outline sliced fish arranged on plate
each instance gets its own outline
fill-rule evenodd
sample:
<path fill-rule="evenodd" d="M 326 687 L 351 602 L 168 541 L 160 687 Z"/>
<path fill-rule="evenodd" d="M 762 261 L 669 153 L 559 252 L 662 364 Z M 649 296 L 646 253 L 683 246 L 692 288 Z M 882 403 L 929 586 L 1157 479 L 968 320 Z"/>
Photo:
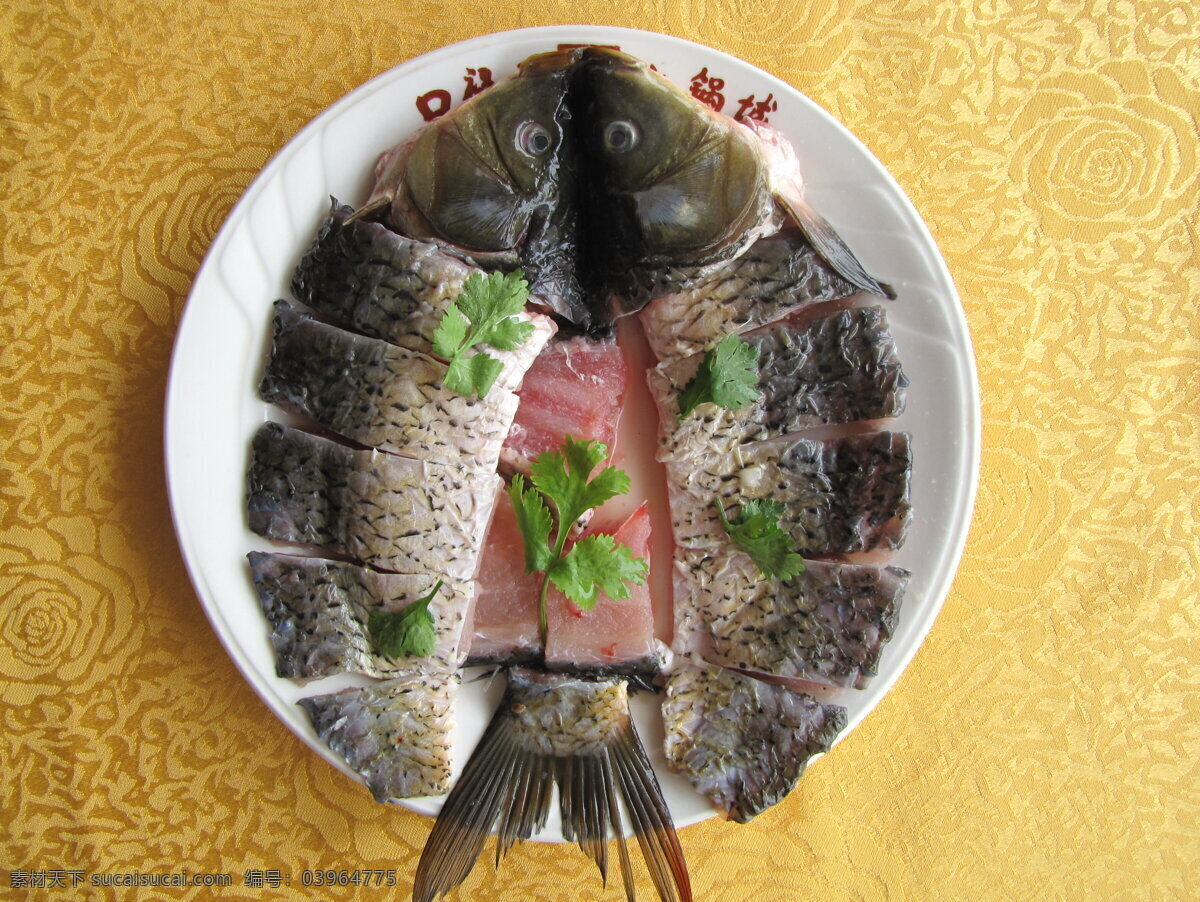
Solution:
<path fill-rule="evenodd" d="M 845 688 L 865 686 L 895 625 L 908 574 L 891 566 L 812 561 L 772 576 L 739 550 L 727 525 L 753 502 L 774 513 L 789 555 L 830 557 L 899 547 L 909 525 L 910 442 L 906 432 L 855 430 L 813 438 L 803 430 L 886 419 L 902 412 L 906 383 L 882 308 L 854 302 L 857 293 L 894 298 L 806 201 L 796 155 L 777 132 L 714 113 L 642 62 L 607 47 L 572 47 L 528 58 L 517 73 L 380 155 L 370 196 L 356 212 L 334 202 L 292 279 L 293 294 L 314 316 L 278 300 L 261 397 L 332 438 L 269 422 L 252 439 L 247 513 L 254 532 L 328 558 L 252 552 L 249 566 L 267 621 L 280 675 L 303 681 L 346 671 L 371 684 L 302 700 L 317 733 L 383 801 L 450 791 L 416 870 L 413 899 L 431 900 L 463 883 L 493 830 L 498 855 L 545 827 L 556 788 L 564 838 L 576 842 L 608 876 L 608 840 L 615 839 L 625 896 L 635 898 L 626 829 L 637 839 L 660 899 L 691 900 L 690 884 L 668 808 L 629 715 L 629 683 L 665 685 L 666 761 L 732 819 L 744 822 L 787 794 L 813 755 L 828 749 L 846 721 L 844 710 L 799 691 L 806 681 Z M 616 318 L 635 312 L 658 364 L 651 372 L 676 547 L 674 654 L 655 636 L 652 593 L 644 580 L 653 518 L 644 504 L 622 521 L 591 520 L 589 440 L 612 449 L 627 384 L 627 357 L 612 335 Z M 452 791 L 449 782 L 454 699 L 463 660 L 506 669 L 507 692 Z M 732 334 L 753 351 L 752 398 L 735 405 L 714 397 L 680 418 L 680 398 L 712 349 Z M 530 282 L 528 307 L 493 315 L 468 286 L 521 266 Z M 384 654 L 373 621 L 411 613 L 428 619 L 429 653 L 404 644 Z M 495 367 L 495 384 L 471 394 L 461 384 Z M 596 480 L 628 486 L 606 469 Z M 501 466 L 513 485 L 501 493 Z"/>

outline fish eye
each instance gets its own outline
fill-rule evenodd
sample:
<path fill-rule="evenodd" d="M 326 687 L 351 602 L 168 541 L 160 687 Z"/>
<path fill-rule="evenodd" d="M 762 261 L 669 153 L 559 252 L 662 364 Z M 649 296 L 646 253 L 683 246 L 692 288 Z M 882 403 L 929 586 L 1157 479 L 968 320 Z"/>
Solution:
<path fill-rule="evenodd" d="M 605 128 L 603 134 L 603 141 L 606 148 L 614 153 L 621 153 L 629 151 L 637 144 L 639 135 L 635 126 L 627 120 L 616 120 L 609 123 Z"/>
<path fill-rule="evenodd" d="M 535 121 L 530 120 L 522 123 L 517 130 L 515 138 L 516 148 L 521 152 L 533 157 L 542 156 L 549 150 L 553 142 L 550 132 L 543 126 Z"/>

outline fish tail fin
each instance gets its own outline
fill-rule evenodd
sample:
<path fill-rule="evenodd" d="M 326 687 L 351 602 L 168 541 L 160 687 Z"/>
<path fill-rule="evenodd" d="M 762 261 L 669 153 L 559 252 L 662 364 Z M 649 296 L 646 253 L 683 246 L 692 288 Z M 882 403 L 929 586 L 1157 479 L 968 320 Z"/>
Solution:
<path fill-rule="evenodd" d="M 823 260 L 843 278 L 857 288 L 893 300 L 897 297 L 896 292 L 889 284 L 881 282 L 872 277 L 828 221 L 794 192 L 779 192 L 776 198 L 803 233 Z"/>
<path fill-rule="evenodd" d="M 563 839 L 575 842 L 596 864 L 607 884 L 609 837 L 615 837 L 625 896 L 632 902 L 636 899 L 630 855 L 623 835 L 622 804 L 626 810 L 662 902 L 691 902 L 690 885 L 680 845 L 654 773 L 628 714 L 627 697 L 622 689 L 619 713 L 597 711 L 597 719 L 611 718 L 612 723 L 582 739 L 577 736 L 552 736 L 533 728 L 546 723 L 532 718 L 533 712 L 510 688 L 440 812 L 417 865 L 412 894 L 413 902 L 431 902 L 461 884 L 471 871 L 493 829 L 497 832 L 496 864 L 516 842 L 530 839 L 547 821 L 554 786 L 558 787 Z"/>

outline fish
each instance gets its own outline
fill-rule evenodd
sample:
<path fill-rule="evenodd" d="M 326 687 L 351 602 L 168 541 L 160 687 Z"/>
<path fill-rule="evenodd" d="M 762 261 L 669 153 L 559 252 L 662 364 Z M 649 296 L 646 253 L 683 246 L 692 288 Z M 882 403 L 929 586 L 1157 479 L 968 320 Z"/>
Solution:
<path fill-rule="evenodd" d="M 904 542 L 911 518 L 910 488 L 911 456 L 909 435 L 904 432 L 880 431 L 823 439 L 789 436 L 742 446 L 729 453 L 680 457 L 666 461 L 675 543 L 685 548 L 704 549 L 726 547 L 731 543 L 719 519 L 717 505 L 720 501 L 729 517 L 735 519 L 744 500 L 767 499 L 784 505 L 779 527 L 793 540 L 795 551 L 805 556 L 828 556 L 899 547 Z"/>
<path fill-rule="evenodd" d="M 567 98 L 579 52 L 568 50 L 535 55 L 520 63 L 516 76 L 474 97 L 379 156 L 372 192 L 355 217 L 381 216 L 387 227 L 412 238 L 437 242 L 487 268 L 521 266 L 531 282 L 535 298 L 571 322 L 590 325 L 590 315 L 579 286 L 576 263 L 579 211 L 573 200 L 574 141 Z"/>
<path fill-rule="evenodd" d="M 505 697 L 447 797 L 418 864 L 412 898 L 427 902 L 463 883 L 494 829 L 498 858 L 544 826 L 557 788 L 564 838 L 578 843 L 607 879 L 610 835 L 615 840 L 625 894 L 635 898 L 624 810 L 661 899 L 692 899 L 686 864 L 666 805 L 629 714 L 630 680 L 655 672 L 666 684 L 663 708 L 670 764 L 734 820 L 747 820 L 789 792 L 811 756 L 827 749 L 846 722 L 845 710 L 794 690 L 802 678 L 855 687 L 870 678 L 900 602 L 904 571 L 817 562 L 787 583 L 754 580 L 718 522 L 717 502 L 733 517 L 750 497 L 782 502 L 781 525 L 803 555 L 831 557 L 901 544 L 909 524 L 909 436 L 885 431 L 816 438 L 797 430 L 889 416 L 903 408 L 904 380 L 881 312 L 831 309 L 862 291 L 893 299 L 893 288 L 869 274 L 831 225 L 808 205 L 794 150 L 776 132 L 716 114 L 633 57 L 606 48 L 582 47 L 535 55 L 516 73 L 380 155 L 368 201 L 352 213 L 336 201 L 291 284 L 314 317 L 277 302 L 272 349 L 259 392 L 266 401 L 364 449 L 266 423 L 253 440 L 248 508 L 251 528 L 274 541 L 301 543 L 351 561 L 283 561 L 281 556 L 250 557 L 283 672 L 362 671 L 373 685 L 302 701 L 320 737 L 385 801 L 447 788 L 456 660 L 488 661 L 505 671 Z M 520 533 L 496 468 L 519 473 L 564 436 L 613 427 L 623 388 L 599 371 L 622 370 L 611 337 L 619 319 L 637 314 L 660 365 L 654 376 L 663 421 L 699 355 L 733 332 L 759 348 L 763 402 L 734 415 L 697 411 L 686 428 L 663 431 L 680 592 L 677 654 L 655 641 L 647 591 L 580 612 L 552 591 L 545 628 L 536 623 L 540 575 L 525 573 Z M 446 363 L 432 354 L 432 331 L 469 274 L 519 266 L 526 271 L 538 340 L 510 359 L 487 399 L 465 398 L 442 389 Z M 452 614 L 435 660 L 384 661 L 362 629 L 364 613 L 412 597 L 433 575 L 446 576 Z M 615 531 L 622 542 L 644 554 L 650 537 L 644 507 Z M 772 684 L 719 662 L 771 674 Z M 456 590 L 464 580 L 476 586 L 473 599 Z M 790 634 L 778 642 L 769 632 L 784 623 Z"/>
<path fill-rule="evenodd" d="M 822 704 L 810 695 L 682 655 L 675 660 L 665 688 L 662 710 L 666 735 L 664 747 L 668 768 L 686 779 L 719 810 L 734 822 L 745 823 L 787 795 L 793 789 L 813 756 L 828 750 L 847 722 L 846 708 L 836 704 Z"/>
<path fill-rule="evenodd" d="M 681 421 L 678 398 L 700 366 L 703 355 L 695 355 L 653 368 L 646 376 L 660 412 L 660 458 L 729 452 L 739 446 L 788 435 L 808 428 L 895 417 L 903 413 L 909 381 L 902 369 L 883 308 L 874 306 L 835 311 L 806 321 L 789 318 L 742 335 L 742 341 L 757 352 L 757 398 L 745 406 L 729 410 L 710 402 L 701 405 Z"/>
<path fill-rule="evenodd" d="M 377 802 L 388 802 L 415 797 L 445 794 L 451 786 L 453 739 L 453 707 L 460 682 L 458 674 L 437 666 L 414 665 L 398 676 L 363 687 L 300 699 L 298 703 L 309 717 L 319 738 L 363 778 Z"/>
<path fill-rule="evenodd" d="M 475 593 L 474 583 L 436 572 L 384 573 L 349 562 L 276 553 L 250 552 L 247 558 L 257 595 L 271 628 L 270 640 L 276 657 L 276 672 L 279 677 L 306 680 L 342 673 L 357 673 L 381 679 L 403 673 L 413 661 L 389 657 L 379 652 L 369 636 L 368 621 L 373 612 L 399 612 L 437 588 L 428 610 L 433 618 L 436 640 L 427 660 L 452 671 L 464 662 L 466 647 L 464 624 Z"/>
<path fill-rule="evenodd" d="M 496 865 L 517 840 L 527 840 L 547 824 L 553 789 L 557 786 L 564 838 L 576 842 L 595 862 L 607 880 L 609 836 L 615 839 L 626 898 L 635 900 L 631 860 L 625 841 L 621 809 L 626 812 L 661 900 L 687 902 L 693 898 L 684 856 L 650 761 L 645 755 L 631 717 L 626 682 L 616 677 L 587 679 L 574 674 L 552 674 L 524 668 L 508 669 L 506 691 L 484 734 L 445 801 L 420 857 L 414 877 L 413 902 L 429 902 L 461 884 L 474 866 L 491 832 L 497 832 Z"/>
<path fill-rule="evenodd" d="M 634 294 L 649 299 L 637 313 L 652 351 L 661 363 L 703 352 L 729 334 L 757 328 L 821 303 L 836 302 L 855 294 L 856 287 L 832 270 L 797 230 L 784 227 L 779 233 L 757 240 L 740 257 L 714 265 L 690 267 L 673 266 L 642 275 L 643 283 Z"/>
<path fill-rule="evenodd" d="M 459 468 L 353 448 L 272 421 L 261 425 L 252 442 L 247 505 L 250 530 L 270 539 L 337 550 L 359 562 L 383 570 L 419 569 L 466 581 L 474 578 L 483 539 L 502 480 L 495 474 L 476 477 Z"/>
<path fill-rule="evenodd" d="M 616 50 L 592 47 L 583 52 L 570 104 L 584 134 L 580 141 L 590 199 L 581 221 L 590 224 L 591 233 L 609 236 L 606 242 L 585 239 L 585 246 L 605 247 L 594 266 L 607 276 L 680 265 L 696 266 L 735 259 L 760 239 L 776 233 L 787 223 L 798 229 L 825 264 L 855 289 L 894 299 L 894 289 L 870 275 L 835 230 L 804 198 L 803 182 L 794 148 L 776 131 L 756 122 L 739 123 L 707 107 L 640 60 Z M 626 297 L 626 313 L 647 300 Z"/>
<path fill-rule="evenodd" d="M 381 450 L 433 462 L 469 467 L 481 473 L 495 472 L 501 450 L 519 402 L 515 395 L 504 387 L 523 377 L 523 371 L 502 375 L 485 398 L 464 396 L 442 386 L 448 366 L 427 356 L 324 324 L 296 310 L 284 301 L 276 301 L 272 351 L 260 385 L 260 397 L 290 412 L 306 415 L 324 427 L 352 441 Z"/>
<path fill-rule="evenodd" d="M 911 573 L 895 566 L 806 561 L 804 571 L 787 580 L 764 576 L 746 553 L 728 550 L 718 552 L 677 549 L 675 558 L 676 654 L 698 654 L 708 662 L 749 672 L 843 688 L 864 689 L 877 671 L 880 656 L 895 627 Z"/>
<path fill-rule="evenodd" d="M 616 602 L 601 591 L 594 609 L 582 611 L 553 587 L 547 595 L 547 635 L 544 656 L 545 666 L 551 670 L 584 673 L 655 675 L 660 671 L 667 656 L 666 648 L 654 637 L 654 621 L 649 581 L 630 587 L 630 597 Z M 644 503 L 612 532 L 615 542 L 629 549 L 634 558 L 649 559 L 651 527 L 648 505 Z M 590 529 L 585 535 L 599 531 Z"/>
<path fill-rule="evenodd" d="M 475 580 L 476 592 L 468 629 L 469 645 L 468 665 L 527 664 L 542 661 L 543 645 L 539 627 L 538 600 L 542 580 L 539 574 L 526 572 L 525 547 L 509 495 L 502 491 L 496 501 L 495 512 L 482 549 L 479 570 Z"/>
<path fill-rule="evenodd" d="M 517 393 L 520 401 L 514 420 L 501 452 L 501 464 L 507 471 L 527 474 L 532 460 L 539 454 L 560 448 L 566 435 L 603 442 L 611 451 L 615 451 L 617 425 L 626 391 L 626 368 L 624 354 L 618 343 L 612 339 L 596 340 L 581 335 L 550 343 L 534 361 Z"/>
<path fill-rule="evenodd" d="M 605 334 L 616 317 L 638 310 L 653 298 L 643 288 L 663 268 L 711 266 L 737 258 L 758 241 L 790 225 L 852 292 L 865 291 L 894 298 L 894 289 L 870 276 L 833 227 L 805 201 L 799 164 L 789 143 L 770 128 L 737 122 L 708 108 L 639 60 L 611 48 L 584 47 L 536 55 L 519 65 L 517 75 L 462 104 L 379 157 L 372 193 L 354 217 L 379 215 L 387 226 L 411 238 L 437 242 L 485 267 L 520 262 L 531 280 L 533 294 L 566 322 L 587 334 Z"/>
<path fill-rule="evenodd" d="M 450 305 L 458 299 L 468 278 L 484 271 L 430 243 L 409 239 L 376 222 L 349 219 L 353 209 L 331 198 L 331 209 L 297 267 L 291 282 L 292 295 L 315 313 L 340 326 L 433 357 L 433 335 Z M 515 320 L 534 324 L 532 336 L 513 351 L 486 347 L 486 352 L 504 365 L 498 384 L 513 389 L 557 329 L 552 320 L 533 311 L 516 314 Z M 479 351 L 478 347 L 463 354 L 468 357 Z"/>

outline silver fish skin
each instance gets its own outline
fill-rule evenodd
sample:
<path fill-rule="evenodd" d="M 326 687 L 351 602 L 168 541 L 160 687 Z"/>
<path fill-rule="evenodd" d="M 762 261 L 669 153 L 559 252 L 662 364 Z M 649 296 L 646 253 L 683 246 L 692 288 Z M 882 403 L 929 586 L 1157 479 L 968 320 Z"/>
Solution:
<path fill-rule="evenodd" d="M 712 663 L 768 675 L 801 680 L 841 688 L 864 688 L 876 673 L 880 656 L 894 629 L 910 574 L 902 568 L 808 561 L 804 571 L 787 581 L 764 576 L 748 555 L 740 552 L 701 553 L 677 548 L 675 568 L 676 652 L 695 652 Z"/>
<path fill-rule="evenodd" d="M 405 673 L 367 687 L 302 699 L 297 703 L 307 712 L 320 739 L 365 780 L 377 802 L 385 802 L 414 797 L 445 794 L 451 783 L 453 708 L 460 681 L 458 674 L 432 666 L 414 666 Z"/>
<path fill-rule="evenodd" d="M 261 398 L 291 412 L 307 415 L 326 428 L 356 442 L 388 452 L 444 464 L 459 464 L 489 474 L 497 469 L 500 452 L 519 403 L 515 394 L 494 386 L 486 398 L 466 397 L 441 386 L 447 366 L 426 356 L 321 323 L 277 301 L 272 351 L 260 388 Z"/>
<path fill-rule="evenodd" d="M 705 357 L 701 353 L 648 370 L 647 377 L 660 412 L 660 459 L 730 452 L 738 446 L 782 436 L 807 428 L 894 417 L 903 412 L 908 381 L 902 369 L 883 309 L 877 306 L 836 311 L 804 322 L 787 320 L 742 335 L 742 341 L 758 351 L 758 398 L 742 408 L 727 409 L 706 401 L 680 421 L 678 399 Z"/>
<path fill-rule="evenodd" d="M 669 768 L 684 777 L 719 810 L 735 821 L 743 824 L 785 797 L 795 786 L 813 755 L 827 751 L 848 720 L 844 707 L 821 704 L 810 696 L 727 669 L 680 657 L 667 681 L 662 708 L 666 733 L 664 749 Z"/>
<path fill-rule="evenodd" d="M 484 272 L 430 243 L 405 238 L 380 224 L 362 220 L 345 222 L 353 210 L 334 201 L 330 212 L 295 271 L 291 287 L 296 298 L 319 315 L 355 331 L 434 357 L 433 336 L 448 307 L 458 299 L 469 276 Z M 503 388 L 513 389 L 557 328 L 551 319 L 540 314 L 523 312 L 514 318 L 535 325 L 535 335 L 511 352 L 483 346 L 469 350 L 464 356 L 485 352 L 505 365 L 497 384 Z"/>
<path fill-rule="evenodd" d="M 434 573 L 383 573 L 343 561 L 252 551 L 247 557 L 256 592 L 271 628 L 270 640 L 276 657 L 276 673 L 282 677 L 305 680 L 346 672 L 384 678 L 405 673 L 415 662 L 410 658 L 393 658 L 378 652 L 367 626 L 372 612 L 400 612 L 442 584 L 427 608 L 434 621 L 436 647 L 424 660 L 451 670 L 463 664 L 463 626 L 474 595 L 473 583 Z"/>
<path fill-rule="evenodd" d="M 252 440 L 248 503 L 249 525 L 253 531 L 270 539 L 335 549 L 373 567 L 395 571 L 403 569 L 442 573 L 459 580 L 472 580 L 501 479 L 496 475 L 474 476 L 459 468 L 356 449 L 275 423 L 265 423 Z"/>
<path fill-rule="evenodd" d="M 730 539 L 720 522 L 716 503 L 719 499 L 731 519 L 736 517 L 743 501 L 754 499 L 772 500 L 785 505 L 780 526 L 795 542 L 795 550 L 805 556 L 835 555 L 872 550 L 878 547 L 893 549 L 903 544 L 911 517 L 910 491 L 911 453 L 907 432 L 874 432 L 823 440 L 787 436 L 738 448 L 732 453 L 707 455 L 666 461 L 668 490 L 677 545 L 698 549 L 729 547 Z"/>
<path fill-rule="evenodd" d="M 857 289 L 831 269 L 802 236 L 789 230 L 757 241 L 738 258 L 703 267 L 679 267 L 641 276 L 645 284 L 634 294 L 651 299 L 639 315 L 652 351 L 660 361 L 669 361 L 702 352 L 732 332 L 744 332 L 775 321 L 814 304 L 841 299 L 857 293 Z"/>
<path fill-rule="evenodd" d="M 659 896 L 665 902 L 690 902 L 692 896 L 683 853 L 651 765 L 641 745 L 630 713 L 626 683 L 620 679 L 594 679 L 515 668 L 508 672 L 507 692 L 441 811 L 415 870 L 413 902 L 430 902 L 464 882 L 493 830 L 497 833 L 496 863 L 516 842 L 530 839 L 547 821 L 555 785 L 558 789 L 564 839 L 575 841 L 607 877 L 609 837 L 616 839 L 626 899 L 635 900 L 631 860 L 623 836 L 621 809 L 627 813 Z"/>

